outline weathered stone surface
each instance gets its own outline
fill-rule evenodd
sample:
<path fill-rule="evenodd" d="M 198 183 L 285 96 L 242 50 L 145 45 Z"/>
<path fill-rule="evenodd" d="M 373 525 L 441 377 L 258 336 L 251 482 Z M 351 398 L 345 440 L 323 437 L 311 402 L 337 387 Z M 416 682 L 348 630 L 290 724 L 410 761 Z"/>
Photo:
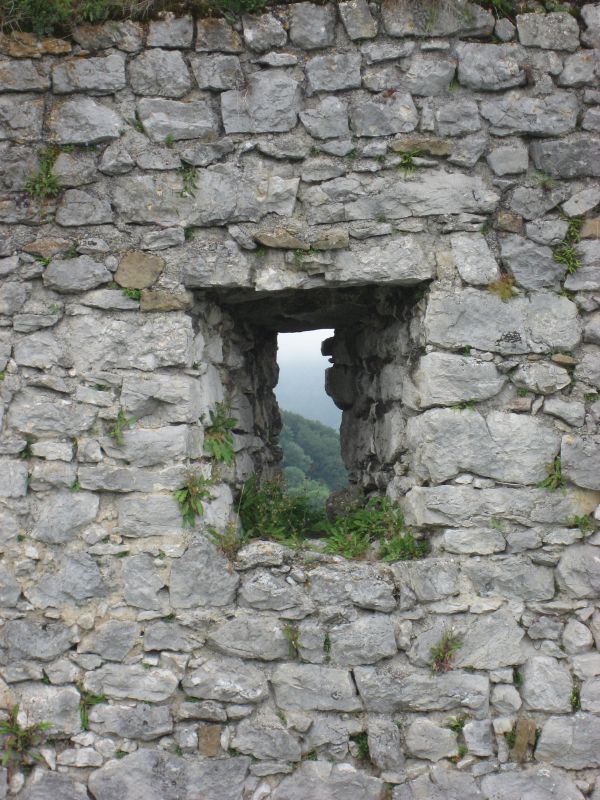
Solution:
<path fill-rule="evenodd" d="M 268 693 L 266 676 L 254 666 L 236 658 L 220 657 L 216 659 L 204 659 L 202 664 L 186 674 L 182 682 L 183 687 L 187 694 L 200 699 L 215 700 L 232 703 L 255 703 L 264 699 Z"/>
<path fill-rule="evenodd" d="M 307 2 L 293 4 L 290 10 L 290 39 L 293 44 L 304 49 L 313 49 L 325 47 L 332 45 L 334 40 L 336 17 L 335 7 L 331 5 L 320 6 Z"/>
<path fill-rule="evenodd" d="M 39 622 L 34 619 L 8 620 L 2 630 L 2 647 L 0 654 L 3 664 L 30 659 L 35 659 L 46 662 L 51 661 L 61 656 L 70 649 L 75 634 L 74 629 L 67 627 L 61 622 Z"/>
<path fill-rule="evenodd" d="M 149 610 L 163 611 L 165 604 L 164 592 L 160 592 L 165 585 L 165 580 L 149 555 L 145 554 L 129 555 L 123 562 L 122 574 L 125 600 L 132 606 Z"/>
<path fill-rule="evenodd" d="M 257 133 L 271 131 L 275 132 L 288 131 L 296 125 L 298 113 L 300 109 L 300 96 L 298 82 L 283 71 L 269 70 L 268 73 L 259 72 L 249 76 L 247 89 L 241 90 L 233 90 L 225 92 L 221 95 L 221 109 L 226 133 L 249 132 Z"/>
<path fill-rule="evenodd" d="M 23 795 L 23 800 L 47 800 L 52 797 L 60 798 L 62 800 L 87 800 L 88 796 L 85 784 L 74 780 L 67 775 L 59 773 L 46 771 L 48 772 L 41 772 L 35 776 L 33 783 L 28 786 Z"/>
<path fill-rule="evenodd" d="M 531 155 L 536 168 L 552 176 L 563 178 L 589 177 L 600 177 L 600 140 L 586 134 L 580 134 L 575 138 L 566 141 L 558 139 L 531 143 Z"/>
<path fill-rule="evenodd" d="M 191 58 L 191 68 L 199 88 L 219 91 L 240 88 L 244 85 L 245 79 L 238 57 L 233 55 L 205 54 Z"/>
<path fill-rule="evenodd" d="M 474 411 L 459 411 L 452 409 L 434 409 L 407 420 L 407 442 L 414 454 L 414 468 L 424 478 L 429 478 L 435 482 L 443 482 L 463 471 L 472 472 L 504 482 L 536 484 L 546 476 L 546 465 L 552 461 L 558 452 L 559 436 L 543 422 L 520 415 L 493 411 L 485 417 Z"/>
<path fill-rule="evenodd" d="M 558 716 L 552 717 L 545 722 L 535 753 L 536 759 L 568 769 L 577 769 L 594 768 L 600 766 L 600 719 L 595 715 L 580 712 L 571 717 Z"/>
<path fill-rule="evenodd" d="M 173 535 L 179 534 L 181 528 L 181 515 L 177 501 L 170 495 L 140 495 L 132 494 L 121 497 L 116 500 L 116 505 L 118 516 L 118 529 L 121 536 L 138 537 Z"/>
<path fill-rule="evenodd" d="M 341 285 L 345 283 L 359 285 L 371 282 L 392 283 L 398 285 L 412 285 L 432 278 L 432 264 L 428 262 L 417 240 L 412 237 L 397 236 L 389 239 L 385 244 L 342 250 L 337 254 L 333 268 L 327 276 L 328 283 Z"/>
<path fill-rule="evenodd" d="M 585 406 L 582 402 L 564 400 L 560 397 L 549 397 L 544 402 L 544 412 L 563 420 L 569 424 L 579 428 L 583 424 L 585 419 Z"/>
<path fill-rule="evenodd" d="M 405 562 L 395 562 L 390 566 L 397 586 L 401 591 L 407 587 L 417 598 L 421 602 L 427 602 L 435 600 L 439 600 L 459 593 L 459 569 L 457 564 L 447 559 L 429 558 L 423 561 Z"/>
<path fill-rule="evenodd" d="M 137 623 L 118 620 L 111 620 L 96 627 L 93 632 L 83 638 L 78 648 L 78 652 L 90 652 L 99 654 L 103 659 L 114 661 L 122 661 L 130 651 L 140 635 L 140 629 Z"/>
<path fill-rule="evenodd" d="M 561 450 L 561 464 L 566 478 L 579 486 L 590 489 L 600 490 L 600 437 L 591 435 L 579 437 L 568 435 L 563 438 Z"/>
<path fill-rule="evenodd" d="M 489 691 L 489 678 L 456 670 L 444 674 L 434 675 L 429 671 L 424 670 L 407 673 L 405 665 L 392 663 L 389 667 L 355 667 L 354 674 L 360 695 L 364 701 L 367 710 L 385 713 L 393 713 L 401 711 L 419 712 L 430 711 L 450 711 L 461 709 L 478 718 L 487 714 Z"/>
<path fill-rule="evenodd" d="M 546 362 L 533 362 L 521 364 L 511 375 L 511 379 L 516 386 L 525 388 L 533 392 L 544 394 L 550 394 L 569 385 L 571 379 L 567 370 L 555 364 Z"/>
<path fill-rule="evenodd" d="M 437 37 L 469 32 L 474 35 L 483 35 L 493 30 L 494 20 L 491 14 L 477 5 L 468 2 L 457 5 L 444 5 L 437 9 L 435 15 L 431 15 L 430 9 L 419 4 L 415 4 L 408 0 L 384 0 L 382 7 L 382 15 L 385 31 L 391 36 L 403 37 L 408 36 Z"/>
<path fill-rule="evenodd" d="M 53 102 L 48 121 L 50 140 L 60 144 L 77 144 L 88 145 L 118 139 L 124 123 L 119 114 L 106 105 L 87 97 L 82 97 Z"/>
<path fill-rule="evenodd" d="M 62 195 L 56 214 L 56 222 L 65 227 L 72 227 L 93 224 L 111 223 L 113 219 L 112 209 L 108 200 L 78 189 L 69 189 Z"/>
<path fill-rule="evenodd" d="M 189 16 L 176 16 L 171 14 L 167 14 L 164 19 L 150 21 L 147 41 L 147 45 L 153 47 L 159 47 L 174 48 L 181 47 L 186 48 L 191 47 L 194 30 L 194 24 L 193 19 Z"/>
<path fill-rule="evenodd" d="M 187 66 L 180 52 L 157 49 L 146 51 L 132 60 L 129 65 L 129 76 L 131 87 L 136 94 L 178 98 L 189 92 L 192 86 Z"/>
<path fill-rule="evenodd" d="M 554 349 L 570 350 L 580 341 L 581 331 L 575 305 L 566 299 L 553 294 L 540 292 L 528 298 L 517 298 L 504 302 L 492 294 L 466 289 L 459 293 L 432 292 L 425 317 L 425 326 L 430 342 L 449 348 L 463 348 L 466 344 L 485 350 L 503 353 L 547 352 Z"/>
<path fill-rule="evenodd" d="M 552 250 L 548 247 L 537 245 L 521 236 L 506 236 L 501 239 L 501 255 L 503 263 L 507 266 L 519 285 L 526 289 L 539 289 L 547 287 L 556 288 L 565 275 L 565 266 L 555 261 Z"/>
<path fill-rule="evenodd" d="M 465 633 L 461 638 L 461 645 L 454 660 L 456 667 L 483 670 L 491 670 L 522 663 L 525 659 L 524 651 L 521 643 L 524 636 L 524 631 L 517 623 L 512 613 L 503 608 L 495 612 L 478 617 L 467 629 Z"/>
<path fill-rule="evenodd" d="M 413 131 L 416 127 L 418 120 L 418 113 L 409 94 L 397 92 L 389 96 L 382 94 L 373 96 L 368 94 L 355 95 L 350 104 L 350 120 L 352 129 L 357 136 L 365 136 L 369 137 L 384 136 Z"/>
<path fill-rule="evenodd" d="M 273 794 L 273 800 L 333 800 L 344 797 L 352 797 L 356 800 L 378 800 L 382 797 L 383 783 L 379 778 L 375 778 L 357 770 L 348 763 L 334 764 L 323 761 L 312 762 L 308 761 L 301 764 L 299 768 L 291 775 L 284 778 Z"/>
<path fill-rule="evenodd" d="M 411 61 L 409 69 L 403 74 L 400 83 L 401 87 L 409 91 L 412 95 L 423 96 L 438 96 L 446 93 L 456 71 L 456 61 L 446 58 L 436 58 L 416 55 Z"/>
<path fill-rule="evenodd" d="M 119 699 L 124 698 L 154 703 L 163 701 L 171 697 L 176 689 L 178 681 L 174 673 L 166 669 L 154 668 L 146 670 L 141 664 L 122 665 L 118 664 L 106 664 L 98 669 L 88 673 L 84 679 L 84 685 L 85 689 L 96 694 L 102 694 Z"/>
<path fill-rule="evenodd" d="M 460 800 L 482 800 L 482 795 L 472 776 L 459 772 L 454 768 L 446 764 L 437 763 L 433 766 L 428 774 L 423 774 L 416 778 L 394 788 L 392 795 L 392 800 L 449 800 L 449 798 L 460 798 Z"/>
<path fill-rule="evenodd" d="M 524 56 L 521 48 L 515 45 L 478 44 L 460 42 L 457 47 L 457 53 L 459 58 L 458 69 L 458 79 L 462 85 L 475 90 L 498 91 L 522 85 L 527 81 L 523 67 Z"/>
<path fill-rule="evenodd" d="M 488 164 L 496 175 L 501 176 L 518 174 L 526 171 L 528 167 L 528 151 L 526 147 L 518 145 L 494 148 L 487 156 Z"/>
<path fill-rule="evenodd" d="M 277 760 L 287 762 L 298 762 L 301 758 L 300 744 L 297 738 L 285 729 L 280 720 L 274 715 L 265 715 L 244 720 L 238 725 L 231 745 L 237 750 L 246 755 L 250 755 L 258 759 L 269 760 Z"/>
<path fill-rule="evenodd" d="M 12 61 L 9 59 L 0 58 L 0 84 L 3 92 L 15 91 L 19 92 L 45 90 L 50 88 L 50 80 L 47 68 L 45 65 L 37 63 L 31 60 L 22 59 L 18 61 Z"/>
<path fill-rule="evenodd" d="M 370 664 L 394 655 L 397 651 L 393 625 L 389 617 L 381 614 L 377 615 L 372 614 L 361 618 L 354 622 L 332 628 L 329 633 L 331 644 L 331 658 L 333 662 L 345 665 Z"/>
<path fill-rule="evenodd" d="M 93 51 L 116 47 L 126 52 L 135 52 L 142 47 L 143 30 L 141 24 L 130 20 L 116 21 L 112 20 L 100 25 L 85 24 L 77 26 L 73 32 L 73 37 L 78 44 L 85 49 Z"/>
<path fill-rule="evenodd" d="M 484 560 L 471 560 L 464 565 L 463 570 L 481 595 L 486 596 L 500 595 L 507 598 L 513 596 L 528 600 L 549 600 L 554 596 L 555 590 L 552 570 L 546 567 L 534 565 L 526 556 L 507 556 Z"/>
<path fill-rule="evenodd" d="M 26 496 L 27 490 L 28 470 L 26 464 L 14 459 L 2 459 L 0 462 L 0 497 L 7 498 L 16 498 Z"/>
<path fill-rule="evenodd" d="M 474 357 L 456 355 L 447 353 L 430 353 L 421 357 L 417 369 L 412 375 L 409 383 L 405 383 L 402 390 L 403 399 L 413 408 L 426 408 L 438 405 L 452 405 L 466 401 L 487 399 L 499 393 L 507 379 L 499 373 L 493 363 L 477 361 Z"/>
<path fill-rule="evenodd" d="M 85 92 L 89 94 L 111 94 L 126 87 L 125 64 L 125 57 L 119 53 L 113 53 L 103 58 L 72 58 L 57 64 L 53 67 L 52 74 L 53 91 L 57 94 L 76 92 Z"/>
<path fill-rule="evenodd" d="M 244 40 L 247 46 L 252 50 L 259 52 L 264 52 L 274 48 L 284 46 L 287 40 L 287 33 L 281 22 L 272 15 L 267 13 L 259 15 L 243 15 Z"/>
<path fill-rule="evenodd" d="M 138 739 L 142 741 L 150 741 L 169 734 L 173 729 L 173 723 L 168 706 L 152 706 L 146 703 L 141 703 L 133 707 L 118 705 L 99 704 L 90 711 L 90 726 L 92 730 L 101 735 L 115 735 L 129 739 Z"/>
<path fill-rule="evenodd" d="M 457 269 L 464 282 L 474 285 L 486 285 L 493 282 L 499 278 L 499 269 L 495 259 L 492 254 L 483 235 L 458 233 L 450 237 L 452 252 Z"/>
<path fill-rule="evenodd" d="M 373 764 L 382 770 L 396 771 L 404 767 L 404 756 L 402 750 L 399 728 L 390 720 L 379 717 L 372 717 L 368 724 L 368 741 L 370 758 Z"/>
<path fill-rule="evenodd" d="M 34 141 L 40 138 L 42 129 L 44 108 L 44 101 L 42 97 L 31 94 L 9 95 L 0 95 L 0 140 Z"/>
<path fill-rule="evenodd" d="M 197 605 L 206 606 L 222 606 L 231 603 L 235 596 L 239 582 L 239 576 L 231 570 L 228 560 L 219 552 L 215 546 L 205 538 L 199 536 L 192 541 L 183 556 L 173 562 L 170 585 L 171 603 L 176 608 L 189 608 Z"/>
<path fill-rule="evenodd" d="M 383 576 L 377 571 L 367 566 L 361 566 L 355 565 L 350 572 L 330 570 L 325 567 L 318 568 L 310 572 L 310 594 L 315 603 L 322 605 L 332 605 L 353 603 L 359 607 L 377 611 L 389 612 L 397 606 L 393 595 L 394 587 L 392 582 L 387 575 Z"/>
<path fill-rule="evenodd" d="M 427 719 L 416 719 L 410 725 L 405 736 L 406 747 L 410 755 L 417 758 L 423 758 L 435 762 L 445 758 L 451 758 L 458 754 L 457 734 L 445 727 L 442 727 Z"/>
<path fill-rule="evenodd" d="M 238 616 L 225 622 L 216 628 L 211 629 L 208 641 L 214 648 L 228 655 L 268 661 L 284 658 L 290 654 L 290 645 L 282 627 L 274 617 L 240 613 Z"/>
<path fill-rule="evenodd" d="M 80 695 L 75 687 L 58 687 L 27 683 L 19 687 L 19 712 L 25 719 L 24 726 L 50 722 L 49 734 L 72 735 L 81 732 L 81 724 L 79 712 Z"/>
<path fill-rule="evenodd" d="M 143 289 L 152 285 L 160 275 L 164 266 L 164 259 L 158 256 L 147 254 L 140 251 L 130 251 L 123 257 L 115 274 L 114 279 L 120 286 L 138 289 Z"/>
<path fill-rule="evenodd" d="M 588 545 L 573 545 L 562 554 L 556 572 L 558 584 L 562 590 L 575 597 L 595 597 L 600 589 L 600 555 L 595 547 Z"/>
<path fill-rule="evenodd" d="M 366 0 L 350 0 L 338 4 L 338 9 L 347 34 L 353 40 L 358 40 L 372 38 L 376 36 L 377 32 L 377 23 L 371 14 Z"/>
<path fill-rule="evenodd" d="M 559 91 L 550 95 L 542 97 L 525 97 L 516 93 L 511 93 L 498 100 L 487 100 L 481 103 L 481 114 L 491 125 L 490 131 L 495 135 L 504 136 L 521 133 L 536 136 L 564 134 L 574 130 L 579 109 L 578 100 L 571 93 Z"/>
<path fill-rule="evenodd" d="M 478 107 L 476 103 L 471 100 L 462 98 L 451 102 L 445 102 L 439 105 L 435 112 L 435 120 L 437 132 L 439 136 L 462 136 L 480 130 L 481 124 Z"/>
<path fill-rule="evenodd" d="M 226 759 L 207 759 L 190 761 L 157 749 L 142 749 L 119 760 L 112 760 L 90 776 L 89 787 L 96 800 L 114 800 L 127 797 L 134 798 L 142 792 L 145 800 L 181 800 L 199 793 L 203 800 L 240 800 L 245 779 L 250 761 L 248 757 L 237 757 Z"/>
<path fill-rule="evenodd" d="M 183 102 L 173 100 L 157 98 L 144 98 L 138 101 L 138 111 L 140 121 L 151 140 L 155 142 L 164 142 L 169 136 L 174 141 L 209 138 L 215 136 L 218 132 L 218 121 L 216 115 L 206 100 L 202 99 Z"/>
<path fill-rule="evenodd" d="M 544 767 L 530 767 L 522 771 L 515 771 L 483 776 L 482 785 L 483 796 L 488 800 L 503 800 L 507 798 L 534 800 L 583 800 L 583 796 L 572 779 L 561 772 Z"/>
<path fill-rule="evenodd" d="M 307 664 L 284 664 L 276 666 L 271 679 L 278 707 L 291 711 L 358 711 L 363 707 L 358 696 L 349 672 L 343 669 Z"/>
<path fill-rule="evenodd" d="M 489 555 L 493 553 L 505 551 L 506 543 L 503 535 L 499 531 L 489 528 L 460 528 L 445 530 L 443 537 L 443 547 L 445 551 L 460 554 L 470 554 Z"/>
<path fill-rule="evenodd" d="M 531 710 L 544 711 L 550 713 L 568 712 L 571 707 L 571 697 L 572 683 L 570 673 L 567 667 L 557 660 L 548 656 L 534 656 L 527 661 L 522 670 L 523 680 L 522 695 L 525 707 Z"/>
<path fill-rule="evenodd" d="M 517 15 L 517 25 L 519 40 L 523 45 L 548 49 L 566 50 L 573 51 L 579 46 L 579 28 L 575 19 L 567 13 L 532 14 Z"/>
<path fill-rule="evenodd" d="M 30 601 L 38 608 L 58 607 L 75 602 L 79 602 L 103 595 L 106 590 L 100 571 L 95 561 L 86 553 L 75 553 L 63 559 L 57 571 L 42 573 L 34 586 L 24 592 Z"/>
<path fill-rule="evenodd" d="M 79 531 L 87 525 L 94 521 L 99 507 L 99 500 L 98 496 L 88 492 L 73 493 L 64 491 L 53 493 L 49 502 L 49 498 L 37 502 L 34 507 L 31 537 L 37 540 L 52 544 L 61 544 L 72 540 Z"/>
<path fill-rule="evenodd" d="M 4 568 L 0 568 L 0 607 L 5 608 L 13 606 L 17 603 L 21 592 L 20 585 L 13 575 Z"/>
<path fill-rule="evenodd" d="M 350 132 L 348 124 L 348 112 L 346 104 L 337 97 L 325 97 L 313 108 L 300 112 L 300 118 L 310 135 L 316 138 L 325 139 L 348 136 Z"/>
<path fill-rule="evenodd" d="M 307 91 L 308 95 L 321 91 L 333 91 L 356 88 L 361 86 L 361 58 L 360 54 L 349 53 L 347 54 L 341 53 L 329 55 L 316 56 L 308 60 L 306 65 Z"/>
<path fill-rule="evenodd" d="M 261 610 L 272 610 L 281 612 L 280 616 L 297 619 L 302 618 L 314 611 L 314 606 L 301 587 L 289 584 L 284 578 L 277 576 L 266 570 L 258 570 L 244 578 L 239 592 L 240 605 Z"/>

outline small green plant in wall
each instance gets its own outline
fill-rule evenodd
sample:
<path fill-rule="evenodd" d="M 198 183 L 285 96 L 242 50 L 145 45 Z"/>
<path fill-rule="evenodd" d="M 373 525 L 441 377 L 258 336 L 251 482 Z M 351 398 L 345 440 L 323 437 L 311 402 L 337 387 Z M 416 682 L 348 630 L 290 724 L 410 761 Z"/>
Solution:
<path fill-rule="evenodd" d="M 77 686 L 78 690 L 80 694 L 79 709 L 81 725 L 84 731 L 89 730 L 89 710 L 94 706 L 108 701 L 104 694 L 98 695 L 87 691 L 81 686 Z"/>
<path fill-rule="evenodd" d="M 60 151 L 56 146 L 49 146 L 40 154 L 38 171 L 30 176 L 25 186 L 25 190 L 30 197 L 40 200 L 57 197 L 60 194 L 61 188 L 59 180 L 53 172 L 53 168 Z"/>
<path fill-rule="evenodd" d="M 431 668 L 432 672 L 436 674 L 448 672 L 452 667 L 455 656 L 462 645 L 462 640 L 452 629 L 444 632 L 441 638 L 437 644 L 431 648 L 432 664 Z"/>
<path fill-rule="evenodd" d="M 283 629 L 283 633 L 288 643 L 289 654 L 291 658 L 298 658 L 299 652 L 299 639 L 300 633 L 298 627 L 288 622 Z"/>
<path fill-rule="evenodd" d="M 207 452 L 217 461 L 227 464 L 233 463 L 235 457 L 233 436 L 232 432 L 238 421 L 230 416 L 230 406 L 226 403 L 217 403 L 214 411 L 209 411 L 210 423 L 205 433 L 204 447 Z"/>
<path fill-rule="evenodd" d="M 204 507 L 203 503 L 211 497 L 209 489 L 211 481 L 199 473 L 191 471 L 186 475 L 186 482 L 184 486 L 174 492 L 174 496 L 179 504 L 184 527 L 193 527 L 197 517 L 203 516 L 204 512 Z"/>
<path fill-rule="evenodd" d="M 10 770 L 30 766 L 37 761 L 41 761 L 42 757 L 36 749 L 43 744 L 46 738 L 46 733 L 51 727 L 51 723 L 47 722 L 35 723 L 25 727 L 20 724 L 18 718 L 19 706 L 15 705 L 8 712 L 8 718 L 0 722 L 0 736 L 4 737 L 2 744 L 2 757 L 1 762 L 2 766 Z"/>
<path fill-rule="evenodd" d="M 515 282 L 513 276 L 505 275 L 498 280 L 492 283 L 488 286 L 488 290 L 499 297 L 504 302 L 506 302 L 518 294 L 515 289 Z"/>
<path fill-rule="evenodd" d="M 402 172 L 405 178 L 407 178 L 417 170 L 418 166 L 414 159 L 421 155 L 421 151 L 417 149 L 403 153 L 397 166 L 397 169 Z"/>
<path fill-rule="evenodd" d="M 113 438 L 118 446 L 122 446 L 125 444 L 124 435 L 124 431 L 130 428 L 136 420 L 127 418 L 123 409 L 120 409 L 118 413 L 116 421 L 109 431 L 109 435 Z"/>
<path fill-rule="evenodd" d="M 538 484 L 538 488 L 545 488 L 551 491 L 554 491 L 565 486 L 566 482 L 562 474 L 561 457 L 557 456 L 554 461 L 547 465 L 547 477 Z"/>

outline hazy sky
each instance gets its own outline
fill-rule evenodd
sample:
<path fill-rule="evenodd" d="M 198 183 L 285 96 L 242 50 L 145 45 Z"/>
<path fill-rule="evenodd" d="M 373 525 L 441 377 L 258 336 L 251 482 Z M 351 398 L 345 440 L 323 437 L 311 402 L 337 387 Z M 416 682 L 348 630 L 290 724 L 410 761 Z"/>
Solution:
<path fill-rule="evenodd" d="M 278 335 L 278 361 L 280 365 L 284 363 L 313 361 L 316 363 L 323 363 L 323 370 L 328 366 L 328 358 L 321 356 L 320 351 L 321 342 L 325 339 L 333 335 L 334 330 L 314 330 L 297 333 L 284 333 Z"/>

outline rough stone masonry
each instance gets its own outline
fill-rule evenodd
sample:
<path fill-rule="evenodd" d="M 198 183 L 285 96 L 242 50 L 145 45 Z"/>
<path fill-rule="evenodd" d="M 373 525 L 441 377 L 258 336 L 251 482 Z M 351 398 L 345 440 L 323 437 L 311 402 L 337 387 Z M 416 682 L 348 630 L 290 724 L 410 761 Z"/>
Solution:
<path fill-rule="evenodd" d="M 0 694 L 6 710 L 18 702 L 20 725 L 52 724 L 33 771 L 2 770 L 0 798 L 38 800 L 600 800 L 600 539 L 592 520 L 600 517 L 600 3 L 583 6 L 579 20 L 567 13 L 524 13 L 513 24 L 469 3 L 349 2 L 277 6 L 239 21 L 166 17 L 143 25 L 128 21 L 80 27 L 70 41 L 6 35 L 0 41 L 0 605 Z M 274 469 L 279 421 L 273 394 L 277 330 L 335 326 L 327 388 L 343 410 L 343 454 L 355 484 L 399 500 L 411 527 L 431 540 L 432 554 L 415 562 L 354 562 L 256 540 L 229 562 L 204 534 L 207 524 L 222 530 L 233 514 L 235 492 L 252 471 Z M 173 491 L 182 487 L 190 464 L 210 476 L 214 466 L 202 447 L 207 415 L 228 395 L 236 420 L 236 464 L 220 470 L 204 520 L 185 530 Z M 449 672 L 432 673 L 431 650 L 449 631 L 462 642 Z M 558 489 L 540 488 L 550 469 Z M 289 625 L 298 643 L 290 655 Z"/>

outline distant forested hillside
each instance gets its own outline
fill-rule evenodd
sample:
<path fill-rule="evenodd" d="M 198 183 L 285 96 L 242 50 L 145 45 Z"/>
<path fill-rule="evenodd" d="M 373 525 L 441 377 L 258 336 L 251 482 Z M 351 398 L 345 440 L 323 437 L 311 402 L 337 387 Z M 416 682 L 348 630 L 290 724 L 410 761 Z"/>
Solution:
<path fill-rule="evenodd" d="M 280 369 L 279 382 L 275 389 L 276 396 L 280 408 L 285 408 L 312 420 L 317 420 L 333 428 L 340 428 L 342 412 L 336 407 L 331 399 L 326 394 L 324 389 L 325 377 L 325 369 L 330 365 L 327 360 L 317 355 L 312 359 L 295 358 L 291 360 L 283 360 L 279 362 Z"/>
<path fill-rule="evenodd" d="M 334 429 L 315 421 L 309 420 L 298 414 L 282 410 L 283 426 L 279 441 L 283 451 L 283 467 L 286 480 L 291 489 L 300 489 L 314 500 L 315 504 L 323 503 L 330 493 L 347 485 L 347 474 L 341 459 L 340 450 L 339 433 Z"/>

